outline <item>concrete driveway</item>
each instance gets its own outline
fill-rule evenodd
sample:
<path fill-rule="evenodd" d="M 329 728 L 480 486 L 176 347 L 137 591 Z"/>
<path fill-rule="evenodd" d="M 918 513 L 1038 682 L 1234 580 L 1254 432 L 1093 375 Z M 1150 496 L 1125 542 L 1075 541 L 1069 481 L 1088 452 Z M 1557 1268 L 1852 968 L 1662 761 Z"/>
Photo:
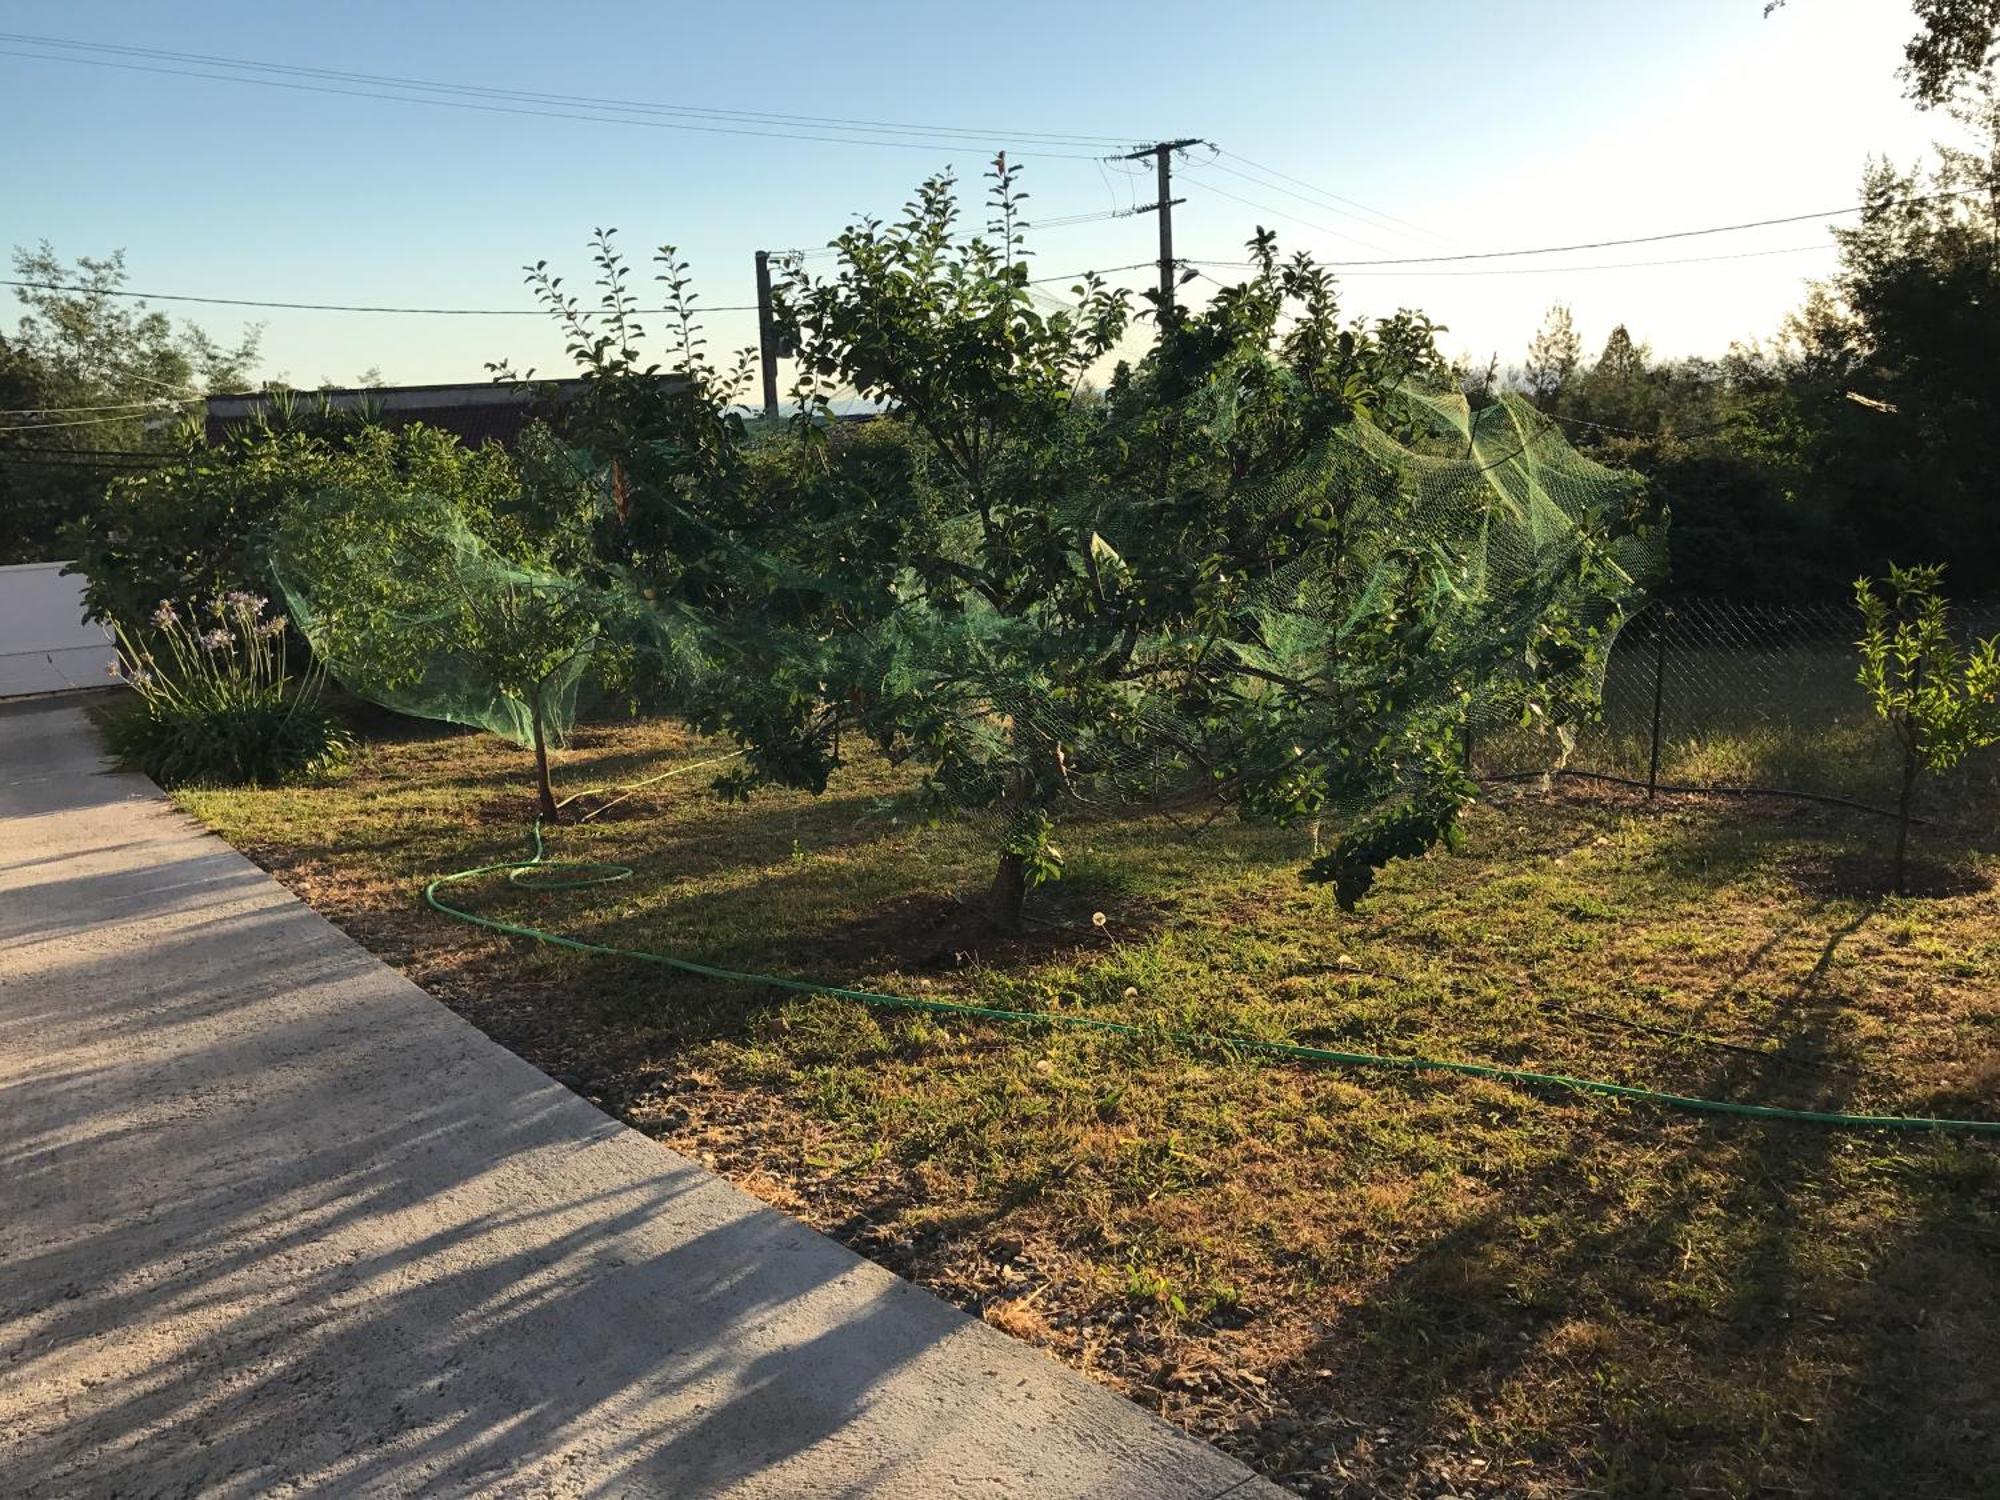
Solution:
<path fill-rule="evenodd" d="M 144 778 L 106 773 L 82 709 L 47 703 L 0 710 L 0 1493 L 39 1496 L 378 1494 L 586 1496 L 1239 1497 L 1282 1494 L 1217 1452 L 785 1217 L 606 1116 L 486 1039 L 175 811 Z"/>

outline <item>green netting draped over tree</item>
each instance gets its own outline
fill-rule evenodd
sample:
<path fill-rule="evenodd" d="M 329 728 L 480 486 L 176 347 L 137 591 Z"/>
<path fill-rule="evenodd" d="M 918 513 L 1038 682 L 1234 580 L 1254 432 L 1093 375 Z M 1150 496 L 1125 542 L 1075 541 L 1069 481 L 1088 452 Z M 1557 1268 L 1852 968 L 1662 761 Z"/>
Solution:
<path fill-rule="evenodd" d="M 1405 397 L 1431 436 L 1406 444 L 1356 416 L 1305 458 L 1239 499 L 1242 519 L 1320 505 L 1339 522 L 1281 567 L 1212 602 L 1207 616 L 1134 631 L 1123 595 L 1178 564 L 1172 537 L 1080 493 L 1081 516 L 1052 505 L 1051 524 L 1084 540 L 1063 562 L 1074 586 L 1102 600 L 1101 618 L 1067 622 L 1054 601 L 1012 612 L 976 593 L 940 602 L 906 569 L 874 622 L 842 633 L 773 622 L 757 609 L 669 612 L 633 584 L 596 582 L 503 559 L 443 502 L 420 493 L 358 509 L 355 496 L 327 492 L 300 506 L 280 536 L 273 561 L 294 618 L 348 689 L 402 711 L 482 727 L 527 746 L 564 737 L 582 696 L 640 668 L 665 687 L 667 704 L 721 722 L 727 705 L 772 691 L 807 697 L 816 720 L 844 719 L 925 767 L 934 805 L 997 822 L 1005 844 L 1025 851 L 1064 813 L 1118 811 L 1219 798 L 1272 817 L 1333 816 L 1358 826 L 1388 814 L 1443 783 L 1456 796 L 1454 753 L 1462 727 L 1540 723 L 1556 734 L 1593 702 L 1610 636 L 1656 562 L 1657 543 L 1627 524 L 1637 497 L 1631 480 L 1581 458 L 1542 417 L 1511 399 L 1472 414 L 1461 397 Z M 939 531 L 975 530 L 971 517 L 946 517 Z M 1323 872 L 1351 888 L 1354 875 L 1330 864 Z"/>
<path fill-rule="evenodd" d="M 408 711 L 484 726 L 527 744 L 561 736 L 588 691 L 605 686 L 737 740 L 744 756 L 717 786 L 736 796 L 768 783 L 823 790 L 856 734 L 917 769 L 929 808 L 989 825 L 998 849 L 995 916 L 1011 925 L 1026 887 L 1060 872 L 1062 820 L 1205 802 L 1257 818 L 1330 825 L 1335 839 L 1308 871 L 1351 903 L 1383 862 L 1449 838 L 1471 787 L 1461 763 L 1464 734 L 1508 724 L 1559 736 L 1594 709 L 1610 639 L 1660 567 L 1663 537 L 1641 481 L 1580 457 L 1550 421 L 1510 395 L 1476 409 L 1448 388 L 1429 324 L 1416 314 L 1343 322 L 1328 273 L 1301 255 L 1281 263 L 1269 235 L 1252 241 L 1254 274 L 1197 313 L 1155 309 L 1156 344 L 1094 392 L 1086 379 L 1129 326 L 1126 299 L 1088 278 L 1050 312 L 1031 287 L 1012 171 L 997 165 L 989 235 L 962 237 L 949 178 L 928 182 L 900 222 L 858 224 L 836 240 L 837 271 L 819 281 L 793 266 L 779 295 L 779 323 L 799 352 L 795 418 L 749 426 L 733 406 L 738 384 L 705 360 L 684 265 L 663 250 L 674 374 L 649 359 L 627 271 L 608 233 L 598 240 L 603 296 L 590 312 L 539 269 L 532 278 L 569 331 L 585 392 L 571 407 L 572 463 L 593 478 L 591 507 L 559 542 L 529 539 L 418 493 L 362 506 L 332 492 L 299 504 L 273 554 L 293 611 L 334 674 L 352 690 Z M 845 385 L 882 408 L 865 422 L 836 414 L 831 399 Z"/>
<path fill-rule="evenodd" d="M 1636 482 L 1581 458 L 1546 420 L 1512 399 L 1471 414 L 1462 398 L 1407 397 L 1431 438 L 1401 443 L 1358 415 L 1283 473 L 1237 496 L 1238 525 L 1317 508 L 1330 522 L 1316 541 L 1261 577 L 1234 580 L 1156 629 L 1135 629 L 1152 583 L 1189 563 L 1172 532 L 1150 524 L 1148 512 L 1107 515 L 1100 493 L 1077 493 L 1078 515 L 1050 514 L 1054 529 L 1079 541 L 1062 563 L 1075 590 L 1099 606 L 1079 619 L 1055 599 L 1015 612 L 972 591 L 942 607 L 916 589 L 878 624 L 845 637 L 827 677 L 846 683 L 885 745 L 909 745 L 926 768 L 939 806 L 998 819 L 1005 842 L 1030 859 L 1061 815 L 1220 799 L 1277 818 L 1333 816 L 1359 840 L 1319 868 L 1348 898 L 1364 889 L 1375 851 L 1397 853 L 1404 823 L 1436 828 L 1465 790 L 1457 756 L 1465 727 L 1524 725 L 1559 735 L 1594 705 L 1611 636 L 1658 563 L 1658 542 L 1633 524 L 1643 512 Z"/>
<path fill-rule="evenodd" d="M 553 569 L 505 559 L 472 529 L 471 519 L 445 499 L 420 491 L 388 495 L 331 489 L 295 505 L 279 530 L 272 551 L 272 569 L 295 623 L 333 674 L 351 692 L 405 713 L 480 727 L 535 750 L 542 810 L 553 815 L 545 746 L 563 737 L 575 719 L 579 693 L 606 643 L 604 596 Z"/>

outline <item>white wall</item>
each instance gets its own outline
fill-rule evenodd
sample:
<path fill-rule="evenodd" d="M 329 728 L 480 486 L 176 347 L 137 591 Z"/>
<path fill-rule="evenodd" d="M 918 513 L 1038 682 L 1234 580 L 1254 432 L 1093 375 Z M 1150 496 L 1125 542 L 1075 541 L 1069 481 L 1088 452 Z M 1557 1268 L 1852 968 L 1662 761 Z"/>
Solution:
<path fill-rule="evenodd" d="M 110 685 L 109 667 L 116 655 L 105 629 L 83 620 L 82 578 L 61 575 L 62 561 L 0 566 L 0 698 L 74 688 L 95 688 Z"/>

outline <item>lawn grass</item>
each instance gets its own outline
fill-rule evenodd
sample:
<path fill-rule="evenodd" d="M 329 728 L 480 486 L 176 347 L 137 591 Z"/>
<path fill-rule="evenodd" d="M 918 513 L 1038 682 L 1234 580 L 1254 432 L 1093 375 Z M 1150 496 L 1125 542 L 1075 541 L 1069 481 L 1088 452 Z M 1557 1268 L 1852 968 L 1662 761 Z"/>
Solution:
<path fill-rule="evenodd" d="M 1822 807 L 1638 797 L 1611 789 L 1504 787 L 1470 816 L 1466 852 L 1394 865 L 1354 915 L 1298 881 L 1302 836 L 1220 822 L 1203 832 L 1160 820 L 1066 826 L 1069 878 L 1030 897 L 1038 922 L 1021 939 L 995 939 L 977 916 L 992 853 L 977 831 L 928 828 L 911 813 L 905 774 L 861 758 L 819 799 L 783 793 L 725 806 L 694 776 L 666 782 L 552 838 L 556 856 L 631 864 L 630 881 L 542 893 L 494 882 L 456 887 L 467 907 L 598 942 L 846 985 L 1132 1022 L 1137 1038 L 958 1022 L 712 981 L 500 936 L 446 920 L 419 902 L 425 876 L 520 855 L 532 806 L 525 754 L 483 735 L 406 728 L 366 740 L 349 775 L 318 787 L 181 794 L 181 803 L 485 1031 L 634 1125 L 1308 1494 L 1989 1494 L 2000 1460 L 2000 1149 L 1990 1142 L 1718 1119 L 1456 1078 L 1277 1065 L 1171 1040 L 1193 1030 L 1498 1063 L 1750 1101 L 1858 1111 L 2000 1117 L 2000 853 L 1952 834 L 1919 840 L 1923 897 L 1881 896 L 1886 824 Z M 567 788 L 627 779 L 718 753 L 665 723 L 586 728 L 557 766 Z"/>

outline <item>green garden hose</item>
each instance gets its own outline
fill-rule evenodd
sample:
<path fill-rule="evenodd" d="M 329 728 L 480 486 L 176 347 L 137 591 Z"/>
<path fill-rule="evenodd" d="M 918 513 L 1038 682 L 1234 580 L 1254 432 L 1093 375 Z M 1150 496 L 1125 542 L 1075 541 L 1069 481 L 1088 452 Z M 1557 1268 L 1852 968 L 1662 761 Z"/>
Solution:
<path fill-rule="evenodd" d="M 537 928 L 484 916 L 446 903 L 437 894 L 442 887 L 505 872 L 512 883 L 539 890 L 575 889 L 630 878 L 633 868 L 615 863 L 548 861 L 540 818 L 532 826 L 532 857 L 470 868 L 433 878 L 424 889 L 425 902 L 444 915 L 490 930 L 575 951 L 650 963 L 707 978 L 845 999 L 871 1006 L 1007 1024 L 1063 1028 L 1131 1038 L 1152 1033 L 1128 1023 L 1042 1011 L 1006 1009 L 861 990 L 794 978 L 727 969 L 653 952 L 590 942 Z M 1298 1062 L 1347 1067 L 1447 1073 L 1542 1089 L 1562 1089 L 1695 1112 L 1860 1129 L 1940 1131 L 2000 1137 L 2000 1122 L 1803 1110 L 1697 1097 L 1566 1075 L 1431 1058 L 1339 1051 L 1301 1044 L 1235 1036 L 1170 1031 L 1165 1034 L 1180 1044 L 1218 1048 Z M 705 761 L 612 789 L 628 795 L 642 787 L 720 761 Z M 578 792 L 563 800 L 563 806 L 591 792 Z"/>

